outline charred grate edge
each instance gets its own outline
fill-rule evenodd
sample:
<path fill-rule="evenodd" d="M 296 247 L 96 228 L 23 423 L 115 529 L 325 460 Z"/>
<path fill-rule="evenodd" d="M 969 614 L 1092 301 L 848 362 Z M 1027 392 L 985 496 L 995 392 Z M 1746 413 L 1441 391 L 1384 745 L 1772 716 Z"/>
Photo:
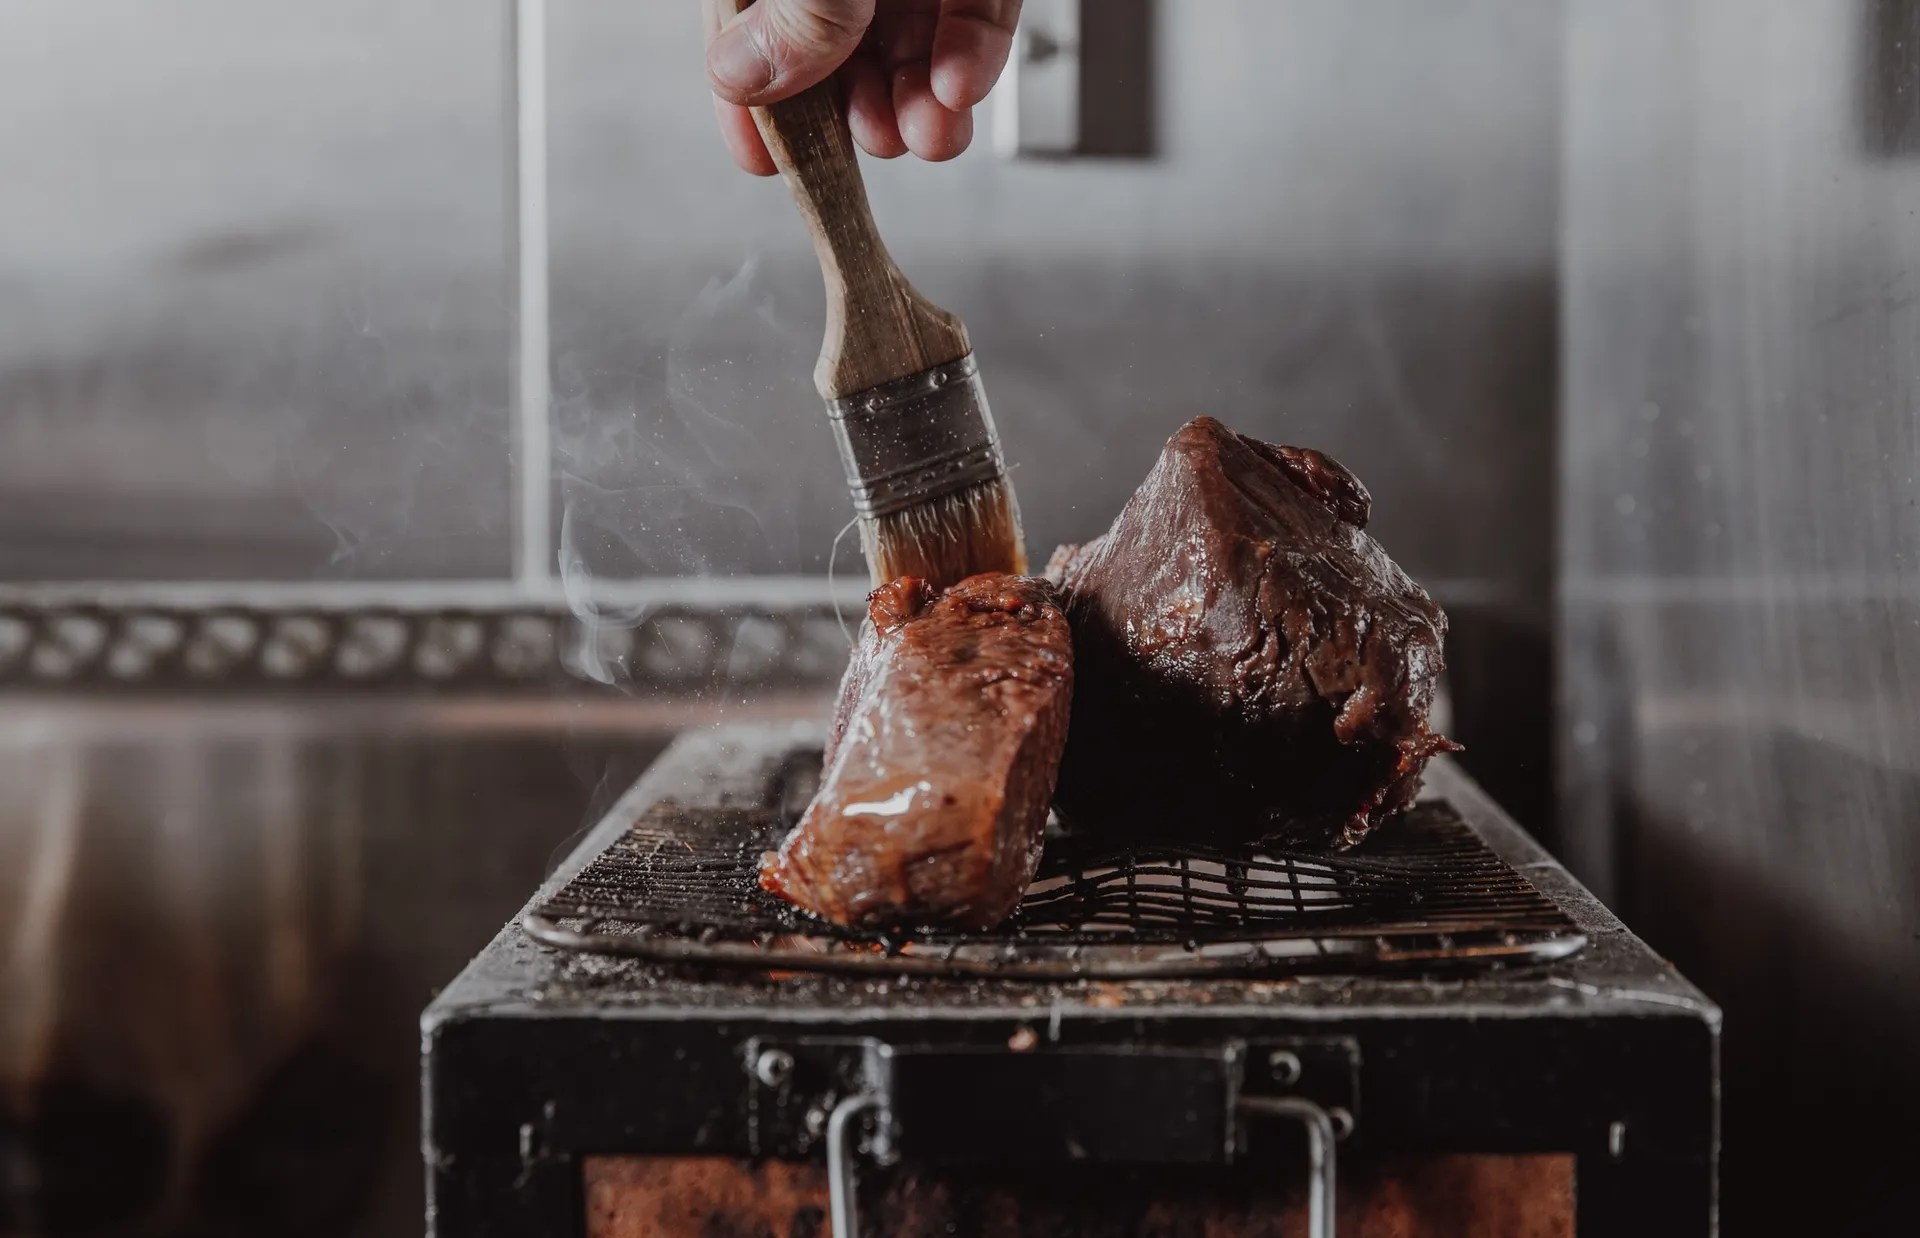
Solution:
<path fill-rule="evenodd" d="M 776 785 L 763 806 L 714 808 L 659 802 L 557 892 L 522 918 L 530 935 L 552 946 L 673 962 L 761 969 L 1031 978 L 1189 976 L 1235 973 L 1430 971 L 1565 958 L 1586 943 L 1566 914 L 1491 850 L 1447 802 L 1418 804 L 1355 852 L 1331 855 L 1251 845 L 1241 849 L 1156 844 L 1098 847 L 1069 836 L 1050 836 L 1040 872 L 1011 920 L 990 933 L 933 929 L 888 935 L 844 930 L 801 912 L 758 887 L 759 857 L 783 838 L 795 815 L 793 787 Z"/>

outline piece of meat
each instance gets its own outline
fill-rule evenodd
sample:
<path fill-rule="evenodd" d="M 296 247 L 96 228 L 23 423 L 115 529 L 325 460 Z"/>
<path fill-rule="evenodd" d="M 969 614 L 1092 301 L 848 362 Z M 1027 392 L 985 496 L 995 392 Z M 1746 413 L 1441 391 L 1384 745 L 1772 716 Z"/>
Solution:
<path fill-rule="evenodd" d="M 1445 615 L 1364 531 L 1371 498 L 1355 476 L 1321 452 L 1254 441 L 1203 416 L 1180 429 L 1105 536 L 1055 553 L 1047 573 L 1067 591 L 1079 685 L 1056 799 L 1069 828 L 1140 834 L 1260 836 L 1350 846 L 1413 799 L 1429 756 L 1458 746 L 1428 731 L 1428 714 L 1442 662 Z"/>
<path fill-rule="evenodd" d="M 936 594 L 921 580 L 905 576 L 875 590 L 842 690 L 820 790 L 789 837 L 761 862 L 762 886 L 831 922 L 865 928 L 948 926 L 989 929 L 1012 912 L 1034 874 L 1067 728 L 1074 677 L 1071 634 L 1053 587 L 1038 578 L 983 573 Z"/>

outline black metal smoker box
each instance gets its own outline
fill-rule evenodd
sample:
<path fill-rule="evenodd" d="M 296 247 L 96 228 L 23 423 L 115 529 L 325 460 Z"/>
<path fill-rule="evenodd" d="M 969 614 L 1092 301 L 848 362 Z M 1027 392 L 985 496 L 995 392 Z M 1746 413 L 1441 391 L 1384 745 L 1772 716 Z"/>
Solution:
<path fill-rule="evenodd" d="M 1011 927 L 983 937 L 890 941 L 829 934 L 759 894 L 750 880 L 759 850 L 782 831 L 817 779 L 821 735 L 815 727 L 740 727 L 687 734 L 658 762 L 422 1017 L 429 1232 L 439 1238 L 767 1234 L 1462 1234 L 1697 1235 L 1715 1232 L 1719 1011 L 1552 861 L 1450 760 L 1434 763 L 1422 801 L 1395 830 L 1349 859 L 1154 849 L 1091 856 L 1056 847 Z"/>

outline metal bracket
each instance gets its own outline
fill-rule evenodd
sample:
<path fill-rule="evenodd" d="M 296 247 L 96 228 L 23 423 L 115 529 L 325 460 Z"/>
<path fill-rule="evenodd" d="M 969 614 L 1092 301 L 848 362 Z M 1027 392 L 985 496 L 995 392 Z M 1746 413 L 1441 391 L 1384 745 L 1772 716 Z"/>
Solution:
<path fill-rule="evenodd" d="M 1280 1039 L 1251 1042 L 1245 1047 L 1246 1071 L 1242 1091 L 1243 1098 L 1295 1097 L 1311 1101 L 1327 1111 L 1344 1139 L 1359 1118 L 1359 1052 L 1358 1042 L 1348 1036 Z"/>
<path fill-rule="evenodd" d="M 786 1040 L 755 1038 L 746 1043 L 746 1068 L 751 1081 L 748 1105 L 748 1139 L 753 1155 L 806 1155 L 824 1143 L 828 1169 L 830 1213 L 834 1238 L 858 1238 L 856 1157 L 860 1149 L 861 1119 L 872 1119 L 867 1149 L 877 1162 L 888 1165 L 898 1158 L 892 1144 L 891 1094 L 891 1047 L 873 1038 L 833 1038 Z"/>
<path fill-rule="evenodd" d="M 1351 1037 L 1290 1039 L 1260 1042 L 1247 1046 L 1247 1078 L 1235 1108 L 1242 1119 L 1282 1117 L 1302 1124 L 1306 1136 L 1309 1175 L 1307 1231 L 1311 1238 L 1335 1238 L 1336 1144 L 1354 1131 L 1358 1110 L 1359 1047 Z M 1236 1143 L 1236 1151 L 1244 1154 L 1244 1139 Z"/>
<path fill-rule="evenodd" d="M 771 1039 L 755 1037 L 744 1047 L 750 1083 L 747 1111 L 748 1146 L 754 1157 L 809 1157 L 825 1145 L 830 1119 L 840 1105 L 856 1097 L 887 1097 L 891 1091 L 891 1046 L 872 1038 Z M 892 1155 L 883 1121 L 876 1152 L 890 1162 Z"/>
<path fill-rule="evenodd" d="M 1013 53 L 998 92 L 993 120 L 995 148 L 1005 158 L 1073 155 L 1080 148 L 1081 0 L 1027 0 L 1016 35 Z"/>

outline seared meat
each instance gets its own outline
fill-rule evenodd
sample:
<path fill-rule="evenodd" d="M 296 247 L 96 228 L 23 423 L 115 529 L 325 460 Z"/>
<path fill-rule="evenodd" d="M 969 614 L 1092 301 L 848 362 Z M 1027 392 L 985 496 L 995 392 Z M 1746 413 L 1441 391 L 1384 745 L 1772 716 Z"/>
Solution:
<path fill-rule="evenodd" d="M 905 576 L 876 590 L 844 683 L 820 791 L 782 847 L 762 860 L 761 885 L 816 914 L 844 925 L 874 928 L 943 925 L 982 929 L 999 924 L 1016 906 L 1035 870 L 1066 731 L 1074 676 L 1071 635 L 1052 586 L 1036 578 L 984 573 L 936 594 L 921 580 Z"/>
<path fill-rule="evenodd" d="M 1442 661 L 1445 615 L 1364 531 L 1371 497 L 1351 472 L 1318 451 L 1259 443 L 1203 416 L 1180 429 L 1105 536 L 1056 553 L 1047 573 L 1067 590 L 1078 677 L 1070 741 L 1059 778 L 1058 807 L 1070 828 L 1190 836 L 1210 832 L 1353 844 L 1413 799 L 1429 756 L 1458 746 L 1428 731 L 1427 717 Z"/>

